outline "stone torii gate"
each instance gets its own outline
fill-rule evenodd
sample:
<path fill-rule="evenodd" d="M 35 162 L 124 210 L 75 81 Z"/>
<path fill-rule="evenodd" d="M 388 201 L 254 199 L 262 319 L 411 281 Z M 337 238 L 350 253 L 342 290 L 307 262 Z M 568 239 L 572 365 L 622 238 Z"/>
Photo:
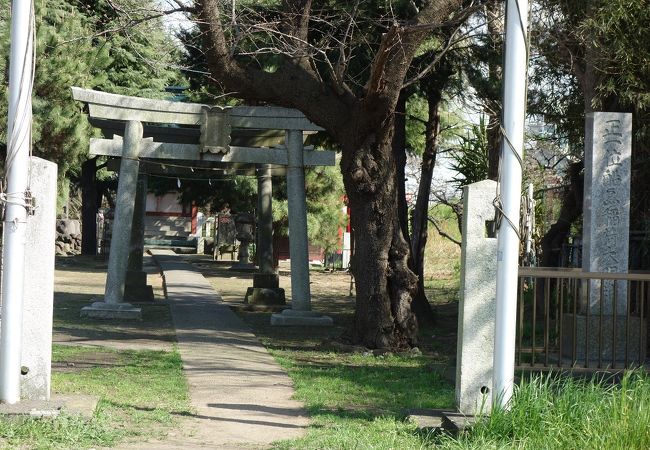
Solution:
<path fill-rule="evenodd" d="M 223 107 L 131 97 L 72 87 L 74 100 L 86 103 L 91 124 L 104 130 L 113 129 L 113 139 L 90 139 L 90 155 L 121 157 L 115 212 L 104 299 L 82 308 L 82 316 L 109 318 L 140 318 L 140 309 L 124 301 L 124 293 L 137 187 L 141 161 L 185 162 L 191 167 L 217 167 L 247 169 L 258 174 L 260 252 L 260 270 L 253 284 L 259 287 L 273 287 L 275 275 L 272 268 L 271 189 L 271 174 L 287 173 L 292 299 L 291 308 L 272 316 L 271 325 L 330 325 L 333 319 L 311 311 L 305 190 L 304 185 L 304 166 L 335 165 L 335 153 L 331 151 L 316 151 L 303 145 L 304 134 L 322 130 L 297 110 L 275 107 Z M 237 133 L 261 137 L 273 130 L 284 131 L 284 145 L 273 148 L 238 146 L 236 137 Z"/>

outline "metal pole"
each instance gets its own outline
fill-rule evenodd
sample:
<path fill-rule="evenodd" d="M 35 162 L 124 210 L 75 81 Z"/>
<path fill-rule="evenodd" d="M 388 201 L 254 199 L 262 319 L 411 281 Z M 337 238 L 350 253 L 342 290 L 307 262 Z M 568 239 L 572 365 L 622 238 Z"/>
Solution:
<path fill-rule="evenodd" d="M 519 240 L 517 228 L 519 223 L 522 174 L 521 159 L 523 155 L 523 142 L 525 113 L 527 57 L 526 39 L 528 4 L 528 0 L 508 0 L 506 8 L 506 30 L 503 107 L 503 118 L 504 136 L 502 140 L 502 161 L 500 182 L 503 216 L 498 233 L 497 254 L 497 275 L 493 404 L 506 408 L 512 396 L 514 377 L 514 369 Z"/>
<path fill-rule="evenodd" d="M 20 401 L 20 382 L 22 343 L 22 326 L 25 242 L 27 211 L 25 203 L 25 193 L 28 187 L 28 178 L 32 112 L 31 101 L 33 65 L 33 6 L 31 1 L 14 0 L 12 5 L 11 44 L 9 68 L 9 93 L 6 166 L 7 184 L 5 215 L 3 231 L 3 246 L 2 303 L 0 345 L 0 402 L 12 404 Z"/>

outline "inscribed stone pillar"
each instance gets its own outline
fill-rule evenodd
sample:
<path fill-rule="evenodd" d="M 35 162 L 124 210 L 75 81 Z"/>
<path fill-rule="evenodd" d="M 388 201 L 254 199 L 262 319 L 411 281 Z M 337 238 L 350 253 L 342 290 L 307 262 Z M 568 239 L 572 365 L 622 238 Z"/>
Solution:
<path fill-rule="evenodd" d="M 147 285 L 147 275 L 143 268 L 144 239 L 145 229 L 146 200 L 147 190 L 147 174 L 138 174 L 137 188 L 131 229 L 130 248 L 125 284 L 125 298 L 140 301 L 149 301 L 153 300 L 153 291 L 152 286 Z"/>
<path fill-rule="evenodd" d="M 627 272 L 629 255 L 629 226 L 631 154 L 632 115 L 624 113 L 595 112 L 586 115 L 585 162 L 583 245 L 583 269 L 588 272 Z M 624 282 L 617 283 L 616 294 L 616 305 L 614 305 L 614 283 L 608 280 L 603 287 L 603 314 L 611 315 L 615 310 L 617 315 L 624 315 L 626 311 L 627 290 Z M 593 282 L 590 289 L 591 293 L 588 304 L 590 313 L 600 313 L 600 282 Z"/>
<path fill-rule="evenodd" d="M 587 272 L 627 272 L 629 255 L 629 229 L 632 115 L 627 113 L 594 112 L 586 115 L 584 204 L 583 213 L 583 270 Z M 593 280 L 582 284 L 581 306 L 578 314 L 564 314 L 562 322 L 562 354 L 566 357 L 575 358 L 576 362 L 601 360 L 608 364 L 641 361 L 645 359 L 645 340 L 646 327 L 644 318 L 628 315 L 627 300 L 628 294 L 627 281 L 604 280 Z"/>
<path fill-rule="evenodd" d="M 36 205 L 33 215 L 29 215 L 27 220 L 25 256 L 24 292 L 21 365 L 23 369 L 21 379 L 21 398 L 29 400 L 49 400 L 50 396 L 54 278 L 57 181 L 57 164 L 35 157 L 30 157 L 30 189 Z"/>
<path fill-rule="evenodd" d="M 488 232 L 494 228 L 489 224 L 495 220 L 495 210 L 493 203 L 497 190 L 497 183 L 490 179 L 464 186 L 463 203 L 460 295 L 458 326 L 456 377 L 456 406 L 462 414 L 473 415 L 491 411 L 492 397 L 490 390 L 493 384 L 494 322 L 496 311 L 496 283 L 497 239 Z"/>
<path fill-rule="evenodd" d="M 141 310 L 123 301 L 127 267 L 130 250 L 130 239 L 137 187 L 137 181 L 139 166 L 138 156 L 143 134 L 142 123 L 137 121 L 128 121 L 126 125 L 123 141 L 123 150 L 118 182 L 118 190 L 115 205 L 115 215 L 113 224 L 104 301 L 98 301 L 89 306 L 82 308 L 81 315 L 90 317 L 135 319 L 141 318 Z"/>
<path fill-rule="evenodd" d="M 245 303 L 268 305 L 285 305 L 285 290 L 279 287 L 279 275 L 274 272 L 273 265 L 273 250 L 272 186 L 271 165 L 259 165 L 257 169 L 258 189 L 258 206 L 257 253 L 259 272 L 254 274 L 253 287 L 248 288 L 245 299 Z"/>
<path fill-rule="evenodd" d="M 287 184 L 290 257 L 292 299 L 291 304 L 292 310 L 285 310 L 280 314 L 273 314 L 271 318 L 271 325 L 298 325 L 327 326 L 333 323 L 331 318 L 311 311 L 309 272 L 306 199 L 303 154 L 303 133 L 299 130 L 287 130 L 286 135 L 287 161 Z"/>

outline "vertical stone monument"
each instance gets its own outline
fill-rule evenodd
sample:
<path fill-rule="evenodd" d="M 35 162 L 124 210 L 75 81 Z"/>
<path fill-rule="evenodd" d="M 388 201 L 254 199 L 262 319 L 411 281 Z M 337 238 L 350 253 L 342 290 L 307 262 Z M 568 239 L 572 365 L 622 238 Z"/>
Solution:
<path fill-rule="evenodd" d="M 624 273 L 628 271 L 629 247 L 632 114 L 625 113 L 595 112 L 586 115 L 584 204 L 583 213 L 583 268 L 584 272 L 607 273 Z M 583 283 L 578 315 L 565 314 L 563 318 L 563 356 L 571 356 L 573 352 L 571 338 L 576 335 L 576 359 L 619 361 L 624 360 L 627 348 L 629 361 L 639 360 L 645 352 L 639 346 L 639 333 L 645 333 L 641 318 L 631 316 L 628 322 L 628 289 L 626 280 L 604 280 L 594 280 Z"/>
<path fill-rule="evenodd" d="M 598 112 L 587 114 L 586 121 L 585 153 L 584 217 L 583 269 L 588 272 L 627 272 L 629 255 L 629 229 L 632 115 L 625 113 L 613 113 Z M 603 313 L 611 316 L 615 310 L 617 315 L 626 315 L 626 283 L 617 283 L 616 305 L 614 302 L 614 284 L 607 281 L 603 287 Z M 599 313 L 600 282 L 593 282 L 590 290 L 591 294 L 587 305 L 591 313 Z"/>
<path fill-rule="evenodd" d="M 28 216 L 26 234 L 23 313 L 21 371 L 21 398 L 29 400 L 50 400 L 52 338 L 55 244 L 57 180 L 57 167 L 54 163 L 35 157 L 30 157 L 30 188 L 34 203 L 34 213 Z"/>
<path fill-rule="evenodd" d="M 463 200 L 460 300 L 459 308 L 456 375 L 456 404 L 459 412 L 468 415 L 490 412 L 492 403 L 493 354 L 494 350 L 494 323 L 496 312 L 496 283 L 497 239 L 493 234 L 495 215 L 493 203 L 497 190 L 497 181 L 485 180 L 464 187 Z"/>
<path fill-rule="evenodd" d="M 285 305 L 286 301 L 284 289 L 279 287 L 279 276 L 273 269 L 273 229 L 272 206 L 272 178 L 270 165 L 258 165 L 257 169 L 258 189 L 258 209 L 257 248 L 256 248 L 259 271 L 253 275 L 253 286 L 248 288 L 245 298 L 245 303 L 260 305 Z"/>

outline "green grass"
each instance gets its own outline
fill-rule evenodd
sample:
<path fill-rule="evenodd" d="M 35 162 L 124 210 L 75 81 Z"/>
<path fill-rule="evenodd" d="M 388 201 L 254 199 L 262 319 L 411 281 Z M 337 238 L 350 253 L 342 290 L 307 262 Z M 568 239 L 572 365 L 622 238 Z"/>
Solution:
<path fill-rule="evenodd" d="M 453 405 L 453 385 L 443 380 L 431 358 L 419 356 L 365 356 L 361 354 L 343 354 L 331 352 L 277 351 L 272 352 L 281 365 L 291 374 L 297 389 L 297 398 L 306 402 L 310 409 L 317 412 L 321 410 L 334 411 L 352 410 L 356 412 L 363 410 L 371 415 L 384 414 L 399 414 L 403 408 L 411 407 L 424 408 L 439 408 Z"/>
<path fill-rule="evenodd" d="M 606 379 L 592 380 L 561 378 L 557 375 L 535 376 L 523 381 L 517 389 L 511 409 L 507 411 L 495 411 L 492 415 L 458 438 L 444 437 L 435 448 L 450 449 L 495 449 L 499 448 L 520 449 L 590 449 L 625 450 L 650 448 L 650 379 L 646 373 L 640 371 L 626 374 L 619 384 Z"/>
<path fill-rule="evenodd" d="M 177 416 L 190 413 L 187 386 L 182 374 L 182 364 L 178 351 L 125 351 L 94 347 L 54 345 L 52 359 L 66 370 L 53 372 L 52 387 L 55 393 L 96 395 L 101 398 L 93 416 L 89 421 L 80 417 L 63 415 L 54 419 L 27 419 L 23 421 L 0 420 L 0 448 L 64 449 L 112 446 L 127 438 L 162 436 L 165 428 L 173 426 Z"/>
<path fill-rule="evenodd" d="M 410 408 L 451 408 L 453 404 L 453 385 L 442 378 L 439 367 L 431 357 L 391 355 L 377 357 L 370 355 L 307 351 L 274 350 L 273 354 L 295 382 L 296 398 L 304 402 L 313 422 L 305 438 L 277 443 L 276 449 L 318 449 L 341 448 L 405 449 L 422 448 L 432 442 L 430 438 L 417 432 L 415 425 L 404 420 L 404 410 Z"/>
<path fill-rule="evenodd" d="M 497 410 L 469 430 L 457 436 L 420 432 L 414 424 L 404 419 L 403 408 L 453 408 L 453 387 L 431 368 L 431 361 L 425 357 L 379 357 L 328 353 L 275 351 L 274 354 L 293 379 L 296 387 L 296 398 L 304 402 L 312 419 L 312 424 L 304 438 L 275 443 L 275 449 L 528 449 L 600 449 L 625 450 L 650 448 L 650 379 L 645 372 L 630 372 L 619 383 L 605 378 L 588 380 L 556 375 L 533 375 L 526 378 L 517 387 L 510 410 Z"/>

